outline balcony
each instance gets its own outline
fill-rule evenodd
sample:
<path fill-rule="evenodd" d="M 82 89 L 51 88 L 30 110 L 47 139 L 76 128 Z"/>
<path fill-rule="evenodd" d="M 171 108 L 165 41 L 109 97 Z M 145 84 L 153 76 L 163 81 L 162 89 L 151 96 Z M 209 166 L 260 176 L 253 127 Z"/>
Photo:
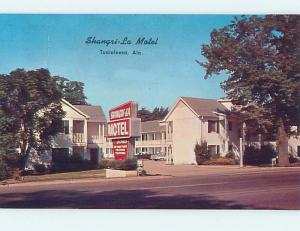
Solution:
<path fill-rule="evenodd" d="M 73 143 L 85 143 L 85 138 L 84 140 L 85 136 L 84 138 L 84 133 L 73 133 Z"/>
<path fill-rule="evenodd" d="M 137 146 L 135 147 L 146 147 L 144 146 L 151 147 L 164 145 L 166 144 L 166 140 L 144 140 L 142 141 L 136 141 L 135 145 Z"/>
<path fill-rule="evenodd" d="M 88 143 L 91 144 L 96 143 L 100 143 L 100 136 L 96 135 L 89 135 L 88 138 Z"/>

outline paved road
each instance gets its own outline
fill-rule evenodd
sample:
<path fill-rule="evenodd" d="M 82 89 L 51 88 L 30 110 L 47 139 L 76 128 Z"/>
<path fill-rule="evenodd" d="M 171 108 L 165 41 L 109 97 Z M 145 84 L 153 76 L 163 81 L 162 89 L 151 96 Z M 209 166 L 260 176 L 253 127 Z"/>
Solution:
<path fill-rule="evenodd" d="M 185 166 L 172 168 L 171 166 L 160 167 L 162 174 L 159 176 L 149 176 L 136 178 L 105 180 L 93 180 L 86 182 L 69 182 L 39 185 L 35 184 L 22 184 L 15 186 L 0 186 L 0 207 L 5 208 L 119 208 L 153 208 L 212 209 L 300 209 L 300 168 L 267 168 L 263 169 L 253 168 L 246 169 L 213 167 L 202 168 L 195 166 Z M 153 165 L 149 172 L 155 171 Z M 158 166 L 161 164 L 154 164 Z"/>

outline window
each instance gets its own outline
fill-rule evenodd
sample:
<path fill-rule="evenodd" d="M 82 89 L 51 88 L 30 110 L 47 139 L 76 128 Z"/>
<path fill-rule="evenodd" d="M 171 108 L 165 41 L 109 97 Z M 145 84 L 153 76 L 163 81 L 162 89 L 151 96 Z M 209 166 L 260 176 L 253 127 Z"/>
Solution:
<path fill-rule="evenodd" d="M 148 136 L 149 140 L 154 140 L 154 133 L 149 133 Z"/>
<path fill-rule="evenodd" d="M 230 120 L 228 123 L 228 130 L 231 131 L 232 131 L 232 122 Z"/>
<path fill-rule="evenodd" d="M 67 134 L 69 134 L 69 120 L 62 120 L 61 128 L 60 133 Z"/>
<path fill-rule="evenodd" d="M 216 121 L 208 120 L 208 133 L 213 133 L 211 132 L 219 133 L 219 121 Z"/>
<path fill-rule="evenodd" d="M 228 149 L 230 153 L 231 152 L 233 151 L 233 145 L 231 145 L 233 144 L 229 145 Z"/>
<path fill-rule="evenodd" d="M 142 134 L 142 138 L 143 142 L 145 140 L 147 140 L 147 134 Z"/>
<path fill-rule="evenodd" d="M 141 152 L 141 148 L 136 148 L 136 154 L 140 154 Z"/>
<path fill-rule="evenodd" d="M 300 146 L 297 146 L 297 156 L 300 157 Z"/>

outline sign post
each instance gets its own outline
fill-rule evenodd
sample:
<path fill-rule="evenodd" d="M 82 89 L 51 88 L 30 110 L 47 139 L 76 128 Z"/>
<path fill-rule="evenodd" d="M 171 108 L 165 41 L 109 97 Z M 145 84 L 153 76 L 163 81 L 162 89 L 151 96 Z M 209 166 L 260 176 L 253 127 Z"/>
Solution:
<path fill-rule="evenodd" d="M 135 102 L 130 101 L 117 107 L 113 108 L 109 111 L 109 120 L 107 124 L 108 128 L 107 138 L 112 140 L 113 146 L 114 158 L 117 160 L 121 160 L 133 158 L 134 154 L 135 142 L 135 137 L 139 137 L 141 134 L 141 119 L 137 118 L 138 104 Z"/>

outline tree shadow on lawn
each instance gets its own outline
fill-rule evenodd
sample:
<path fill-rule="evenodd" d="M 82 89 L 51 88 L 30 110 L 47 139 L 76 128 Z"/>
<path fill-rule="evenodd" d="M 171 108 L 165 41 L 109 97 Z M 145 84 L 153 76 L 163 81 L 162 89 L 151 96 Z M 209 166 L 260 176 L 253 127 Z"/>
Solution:
<path fill-rule="evenodd" d="M 0 194 L 0 207 L 5 208 L 71 208 L 94 209 L 174 209 L 251 209 L 249 206 L 245 206 L 229 200 L 220 200 L 214 197 L 202 194 L 193 196 L 181 195 L 167 195 L 165 196 L 157 194 L 149 190 L 121 190 L 98 192 L 67 190 L 45 190 L 43 191 L 20 193 L 10 193 Z"/>

